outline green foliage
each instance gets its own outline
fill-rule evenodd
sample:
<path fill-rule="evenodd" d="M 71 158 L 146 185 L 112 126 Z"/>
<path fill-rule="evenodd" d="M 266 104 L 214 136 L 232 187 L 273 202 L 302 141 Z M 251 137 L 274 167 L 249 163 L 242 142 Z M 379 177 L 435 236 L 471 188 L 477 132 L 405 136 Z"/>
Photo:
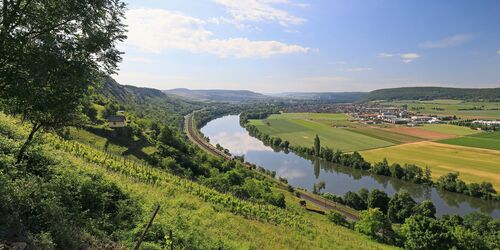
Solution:
<path fill-rule="evenodd" d="M 337 225 L 346 226 L 348 225 L 348 221 L 347 221 L 345 216 L 342 214 L 332 210 L 327 214 L 328 221 L 329 220 L 335 224 Z"/>
<path fill-rule="evenodd" d="M 432 202 L 433 201 L 428 200 L 424 200 L 414 208 L 414 214 L 420 215 L 426 217 L 435 218 L 436 208 Z"/>
<path fill-rule="evenodd" d="M 377 189 L 373 189 L 370 193 L 367 203 L 368 208 L 379 208 L 381 212 L 386 213 L 387 213 L 388 208 L 388 204 L 390 200 L 390 199 L 386 193 Z"/>
<path fill-rule="evenodd" d="M 314 139 L 314 151 L 316 156 L 319 156 L 320 154 L 321 145 L 320 140 L 317 134 L 316 135 Z"/>
<path fill-rule="evenodd" d="M 6 113 L 18 116 L 31 123 L 32 129 L 25 144 L 20 149 L 17 159 L 18 163 L 34 135 L 40 128 L 57 129 L 69 125 L 77 125 L 82 123 L 82 105 L 103 73 L 113 73 L 121 59 L 115 44 L 124 40 L 125 26 L 121 23 L 126 6 L 118 0 L 106 1 L 54 0 L 50 1 L 33 0 L 35 1 L 3 1 L 2 6 L 0 37 L 0 103 Z"/>
<path fill-rule="evenodd" d="M 436 183 L 437 187 L 451 192 L 455 192 L 467 194 L 467 195 L 484 199 L 489 200 L 494 200 L 498 199 L 496 193 L 497 193 L 490 182 L 482 182 L 481 184 L 475 183 L 466 184 L 461 180 L 459 178 L 459 173 L 449 173 L 440 177 Z"/>
<path fill-rule="evenodd" d="M 393 196 L 389 202 L 388 210 L 387 214 L 390 220 L 395 223 L 404 223 L 405 219 L 409 217 L 413 214 L 414 208 L 417 204 L 406 190 L 402 190 L 404 191 L 397 193 Z"/>
<path fill-rule="evenodd" d="M 391 224 L 387 217 L 377 208 L 368 208 L 370 209 L 360 212 L 360 217 L 359 221 L 355 225 L 355 230 L 359 232 L 370 236 L 378 239 L 385 240 L 387 236 L 391 234 L 392 232 Z"/>
<path fill-rule="evenodd" d="M 408 218 L 405 222 L 402 227 L 402 231 L 405 238 L 404 245 L 405 249 L 435 249 L 439 250 L 442 249 L 444 250 L 451 249 L 454 244 L 454 238 L 450 232 L 442 225 L 440 224 L 438 220 L 431 218 L 417 215 Z"/>
<path fill-rule="evenodd" d="M 364 99 L 367 100 L 423 100 L 446 99 L 478 100 L 479 99 L 494 100 L 500 98 L 500 88 L 469 89 L 436 87 L 402 87 L 404 88 L 381 89 L 370 92 Z"/>

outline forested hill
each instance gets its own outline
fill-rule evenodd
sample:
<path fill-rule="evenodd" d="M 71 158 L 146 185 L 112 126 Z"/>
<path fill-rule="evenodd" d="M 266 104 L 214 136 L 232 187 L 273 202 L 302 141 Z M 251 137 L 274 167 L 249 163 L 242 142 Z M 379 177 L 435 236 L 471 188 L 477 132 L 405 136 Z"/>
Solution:
<path fill-rule="evenodd" d="M 212 101 L 236 102 L 247 101 L 261 100 L 269 98 L 268 96 L 258 93 L 246 90 L 194 90 L 183 88 L 176 88 L 178 89 L 165 90 L 164 93 L 178 96 L 195 100 Z"/>
<path fill-rule="evenodd" d="M 370 92 L 365 98 L 365 100 L 420 100 L 443 99 L 457 99 L 468 100 L 473 99 L 477 100 L 481 99 L 486 100 L 491 100 L 500 99 L 500 88 L 457 88 L 435 87 L 404 87 L 400 88 L 381 89 Z"/>
<path fill-rule="evenodd" d="M 162 98 L 167 96 L 159 90 L 150 88 L 144 88 L 127 85 L 121 85 L 112 78 L 110 77 L 105 77 L 102 85 L 100 89 L 100 93 L 109 98 L 114 98 L 119 101 L 127 102 L 134 101 L 143 101 L 148 98 L 158 97 Z"/>

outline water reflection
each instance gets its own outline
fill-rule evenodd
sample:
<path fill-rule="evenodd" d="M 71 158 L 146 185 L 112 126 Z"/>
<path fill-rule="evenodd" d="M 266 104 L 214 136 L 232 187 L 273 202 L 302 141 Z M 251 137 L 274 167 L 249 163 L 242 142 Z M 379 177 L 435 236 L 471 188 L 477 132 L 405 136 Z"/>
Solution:
<path fill-rule="evenodd" d="M 500 202 L 486 201 L 476 198 L 440 190 L 427 186 L 415 184 L 386 176 L 372 175 L 365 171 L 344 167 L 313 157 L 299 156 L 292 152 L 281 152 L 264 145 L 261 141 L 248 135 L 247 131 L 239 125 L 239 116 L 228 116 L 209 122 L 201 131 L 210 138 L 212 144 L 219 144 L 228 149 L 235 155 L 245 155 L 246 161 L 259 165 L 270 170 L 276 171 L 277 176 L 285 177 L 291 185 L 311 190 L 314 184 L 323 180 L 326 184 L 325 191 L 339 195 L 343 195 L 349 191 L 356 191 L 362 188 L 366 188 L 370 190 L 375 188 L 383 190 L 391 195 L 405 188 L 413 198 L 419 201 L 427 199 L 432 200 L 436 207 L 438 216 L 445 214 L 458 214 L 462 215 L 477 210 L 490 214 L 496 218 L 500 218 Z"/>

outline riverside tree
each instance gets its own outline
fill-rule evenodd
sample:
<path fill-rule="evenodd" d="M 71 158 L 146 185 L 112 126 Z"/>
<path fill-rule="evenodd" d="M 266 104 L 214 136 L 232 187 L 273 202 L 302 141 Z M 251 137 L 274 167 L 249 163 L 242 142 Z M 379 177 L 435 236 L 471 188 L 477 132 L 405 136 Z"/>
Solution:
<path fill-rule="evenodd" d="M 56 130 L 69 125 L 79 125 L 82 121 L 82 103 L 103 76 L 115 72 L 118 63 L 121 59 L 121 53 L 116 47 L 116 43 L 125 39 L 125 27 L 122 21 L 126 5 L 118 0 L 3 0 L 0 4 L 0 61 L 0 105 L 5 113 L 19 117 L 30 124 L 31 128 L 29 135 L 17 154 L 17 163 L 21 161 L 24 153 L 38 129 Z"/>
<path fill-rule="evenodd" d="M 314 151 L 316 156 L 319 156 L 320 155 L 321 145 L 320 140 L 317 134 L 316 135 L 314 139 Z"/>

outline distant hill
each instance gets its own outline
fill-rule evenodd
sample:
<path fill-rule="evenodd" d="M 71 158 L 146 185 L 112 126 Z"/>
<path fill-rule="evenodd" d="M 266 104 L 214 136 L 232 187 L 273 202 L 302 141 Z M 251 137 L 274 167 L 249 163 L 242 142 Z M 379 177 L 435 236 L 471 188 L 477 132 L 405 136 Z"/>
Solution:
<path fill-rule="evenodd" d="M 214 101 L 239 102 L 243 101 L 247 101 L 260 100 L 269 98 L 268 96 L 258 93 L 246 90 L 194 90 L 183 88 L 176 88 L 178 89 L 165 90 L 164 93 L 168 94 L 175 95 L 195 100 Z"/>
<path fill-rule="evenodd" d="M 111 77 L 105 77 L 102 85 L 100 91 L 104 96 L 108 97 L 112 97 L 119 101 L 123 102 L 138 101 L 143 101 L 149 98 L 153 98 L 157 97 L 162 98 L 167 96 L 161 91 L 156 89 L 148 88 L 137 87 L 128 85 L 122 85 L 117 82 Z"/>
<path fill-rule="evenodd" d="M 288 92 L 286 93 L 281 93 L 274 96 L 278 96 L 276 97 L 290 98 L 304 100 L 319 100 L 323 101 L 342 102 L 355 102 L 360 100 L 364 98 L 367 94 L 366 92 Z"/>
<path fill-rule="evenodd" d="M 487 100 L 493 100 L 500 99 L 500 88 L 457 88 L 435 87 L 403 87 L 401 88 L 381 89 L 370 92 L 365 96 L 364 100 L 421 100 L 444 99 L 478 100 L 480 99 Z"/>

